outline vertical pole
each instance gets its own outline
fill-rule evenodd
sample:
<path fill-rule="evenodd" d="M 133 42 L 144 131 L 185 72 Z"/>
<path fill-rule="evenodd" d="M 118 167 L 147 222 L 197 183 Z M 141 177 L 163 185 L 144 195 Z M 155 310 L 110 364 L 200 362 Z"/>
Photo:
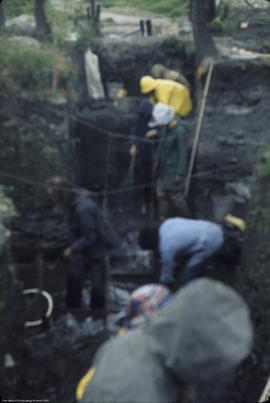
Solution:
<path fill-rule="evenodd" d="M 0 29 L 3 29 L 5 26 L 5 16 L 3 7 L 3 3 L 1 1 L 0 3 Z"/>
<path fill-rule="evenodd" d="M 270 378 L 269 376 L 267 383 L 259 400 L 259 403 L 267 402 L 270 397 Z"/>
<path fill-rule="evenodd" d="M 147 36 L 152 36 L 152 22 L 149 18 L 147 21 L 146 19 L 146 28 Z"/>
<path fill-rule="evenodd" d="M 91 0 L 91 16 L 93 22 L 95 18 L 95 0 Z"/>
<path fill-rule="evenodd" d="M 154 149 L 155 143 L 153 142 L 154 143 L 150 143 L 151 161 L 151 171 L 150 190 L 150 197 L 151 195 L 150 204 L 150 220 L 153 221 L 154 219 L 155 197 L 156 199 L 156 184 L 154 184 L 155 176 L 154 168 L 153 167 L 154 153 Z"/>
<path fill-rule="evenodd" d="M 107 195 L 109 184 L 109 177 L 110 161 L 112 141 L 111 137 L 108 137 L 107 150 L 105 170 L 104 187 L 104 192 L 105 192 L 103 196 L 102 207 L 103 213 L 106 219 L 108 216 L 108 193 Z M 111 280 L 111 276 L 110 257 L 107 251 L 105 253 L 105 304 L 105 308 L 104 325 L 106 330 L 107 328 L 108 322 L 107 318 L 108 312 L 108 299 Z"/>
<path fill-rule="evenodd" d="M 145 21 L 141 20 L 139 21 L 140 27 L 140 31 L 142 36 L 144 36 L 145 33 L 144 22 Z"/>
<path fill-rule="evenodd" d="M 59 81 L 59 70 L 58 72 L 57 68 L 54 68 L 52 74 L 52 90 L 55 91 L 57 89 Z"/>
<path fill-rule="evenodd" d="M 87 6 L 86 10 L 87 14 L 87 18 L 89 22 L 91 19 L 91 10 L 90 6 Z"/>
<path fill-rule="evenodd" d="M 96 23 L 99 23 L 100 19 L 101 9 L 101 7 L 99 3 L 96 8 L 96 12 L 95 19 Z"/>

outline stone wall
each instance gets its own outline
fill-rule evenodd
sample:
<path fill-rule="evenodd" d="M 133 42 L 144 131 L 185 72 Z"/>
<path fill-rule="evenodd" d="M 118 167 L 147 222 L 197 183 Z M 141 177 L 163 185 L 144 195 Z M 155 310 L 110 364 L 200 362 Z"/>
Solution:
<path fill-rule="evenodd" d="M 263 389 L 270 372 L 270 344 L 269 340 L 270 324 L 270 272 L 269 268 L 270 254 L 269 244 L 270 242 L 270 213 L 269 209 L 270 191 L 269 181 L 270 175 L 270 150 L 268 145 L 262 151 L 257 169 L 256 174 L 253 180 L 252 193 L 247 221 L 248 225 L 243 250 L 243 256 L 240 276 L 241 282 L 241 289 L 250 305 L 255 328 L 255 342 L 253 358 L 253 364 L 249 371 L 250 381 L 256 384 L 257 396 L 254 395 L 253 401 L 256 401 Z"/>
<path fill-rule="evenodd" d="M 9 232 L 5 226 L 5 222 L 10 214 L 9 207 L 6 203 L 7 199 L 2 197 L 2 192 L 0 195 L 0 296 L 0 321 L 1 325 L 0 340 L 0 383 L 1 397 L 11 399 L 16 397 L 21 363 L 21 351 L 22 341 L 21 337 L 23 330 L 23 316 L 21 294 L 21 288 L 14 265 L 11 262 L 9 250 Z"/>
<path fill-rule="evenodd" d="M 0 143 L 0 183 L 8 186 L 15 201 L 21 206 L 27 204 L 38 204 L 44 197 L 44 183 L 49 176 L 56 175 L 65 175 L 69 176 L 71 169 L 72 151 L 69 139 L 67 113 L 67 105 L 63 99 L 60 103 L 49 99 L 42 101 L 36 100 L 25 94 L 18 94 L 15 96 L 11 94 L 5 96 L 1 96 L 0 103 L 1 104 L 0 113 L 1 120 L 0 127 L 1 138 Z"/>
<path fill-rule="evenodd" d="M 191 41 L 186 41 L 176 36 L 171 36 L 164 38 L 148 38 L 148 40 L 138 39 L 136 42 L 107 40 L 97 40 L 93 45 L 93 50 L 99 57 L 101 73 L 105 88 L 107 83 L 118 81 L 123 82 L 124 86 L 127 90 L 130 96 L 139 95 L 139 81 L 141 76 L 150 74 L 151 67 L 156 63 L 161 63 L 172 69 L 181 70 L 190 82 L 193 82 L 194 78 L 192 65 L 194 65 L 194 56 Z"/>

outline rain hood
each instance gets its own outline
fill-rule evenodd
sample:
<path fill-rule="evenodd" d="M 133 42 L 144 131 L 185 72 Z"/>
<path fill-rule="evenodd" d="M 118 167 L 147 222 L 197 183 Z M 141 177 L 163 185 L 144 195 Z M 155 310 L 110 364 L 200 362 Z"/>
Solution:
<path fill-rule="evenodd" d="M 242 298 L 232 289 L 219 282 L 208 279 L 194 281 L 179 292 L 173 303 L 164 308 L 161 314 L 156 316 L 151 323 L 145 330 L 150 349 L 153 353 L 161 355 L 166 367 L 171 370 L 183 380 L 193 382 L 210 382 L 225 375 L 244 359 L 250 352 L 253 339 L 253 332 L 248 309 Z"/>
<path fill-rule="evenodd" d="M 210 382 L 227 374 L 249 354 L 252 345 L 253 333 L 247 306 L 240 296 L 230 288 L 216 281 L 204 279 L 191 282 L 184 288 L 179 291 L 173 301 L 152 318 L 144 328 L 127 332 L 124 336 L 119 336 L 105 343 L 98 352 L 93 363 L 95 371 L 91 380 L 86 387 L 81 401 L 95 403 L 147 403 L 166 403 L 178 401 L 184 388 L 183 383 L 191 383 Z"/>

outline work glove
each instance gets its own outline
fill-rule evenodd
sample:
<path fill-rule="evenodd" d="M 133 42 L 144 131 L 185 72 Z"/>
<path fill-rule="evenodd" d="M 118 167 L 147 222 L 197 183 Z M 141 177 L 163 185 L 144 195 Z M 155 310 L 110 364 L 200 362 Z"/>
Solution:
<path fill-rule="evenodd" d="M 155 129 L 151 129 L 147 131 L 145 135 L 146 138 L 150 138 L 155 137 L 158 135 L 158 131 Z"/>
<path fill-rule="evenodd" d="M 176 185 L 180 185 L 182 182 L 182 176 L 180 174 L 176 174 L 174 180 L 174 184 Z"/>
<path fill-rule="evenodd" d="M 129 153 L 132 159 L 134 159 L 136 156 L 138 152 L 137 146 L 134 144 L 132 144 L 129 150 Z"/>

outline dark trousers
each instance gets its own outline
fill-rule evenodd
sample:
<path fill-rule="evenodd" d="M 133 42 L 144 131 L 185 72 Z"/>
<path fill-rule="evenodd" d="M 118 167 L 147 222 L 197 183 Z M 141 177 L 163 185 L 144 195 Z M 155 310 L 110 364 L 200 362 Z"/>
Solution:
<path fill-rule="evenodd" d="M 178 216 L 183 217 L 190 218 L 191 216 L 183 191 L 173 191 L 165 190 L 161 184 L 158 184 L 156 191 L 157 196 L 158 206 L 159 217 L 161 221 L 173 216 Z"/>
<path fill-rule="evenodd" d="M 104 259 L 100 258 L 96 259 L 89 259 L 80 255 L 74 255 L 71 259 L 68 269 L 67 280 L 66 307 L 71 308 L 77 308 L 81 307 L 83 283 L 86 275 L 90 275 L 91 287 L 92 285 L 90 307 L 92 309 L 105 309 L 106 293 L 106 268 Z"/>

